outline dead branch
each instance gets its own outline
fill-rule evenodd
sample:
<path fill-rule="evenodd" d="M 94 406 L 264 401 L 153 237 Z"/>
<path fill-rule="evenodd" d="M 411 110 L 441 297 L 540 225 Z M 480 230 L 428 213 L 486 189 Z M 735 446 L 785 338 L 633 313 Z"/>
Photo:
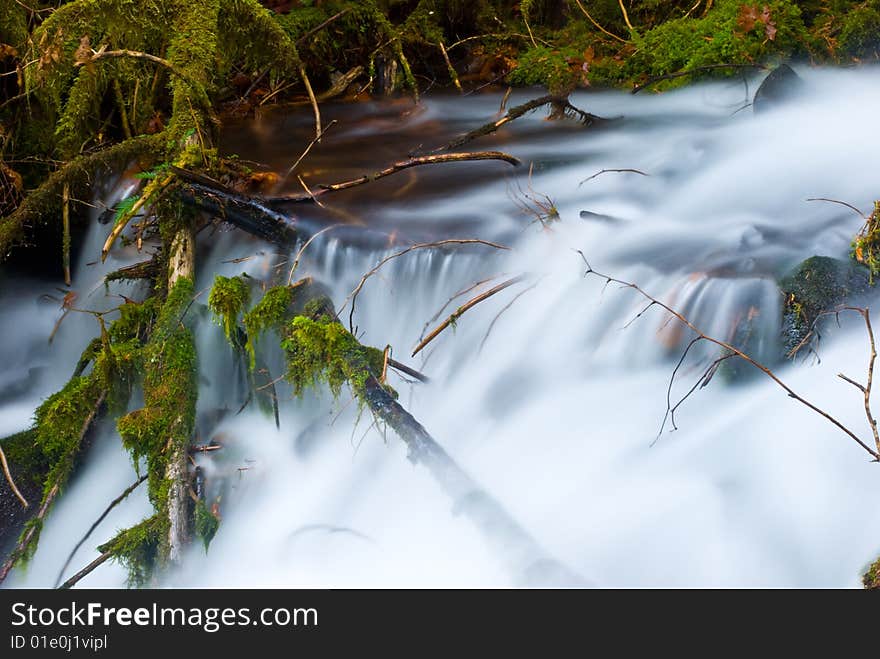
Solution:
<path fill-rule="evenodd" d="M 456 153 L 415 156 L 403 161 L 397 162 L 384 169 L 369 175 L 364 175 L 358 178 L 333 184 L 324 184 L 317 186 L 311 194 L 295 194 L 267 197 L 266 202 L 279 203 L 313 201 L 321 195 L 347 189 L 369 183 L 412 167 L 451 162 L 458 162 L 484 160 L 500 160 L 515 166 L 522 164 L 518 159 L 508 154 L 497 151 L 483 151 L 470 153 Z"/>
<path fill-rule="evenodd" d="M 870 455 L 874 461 L 880 461 L 880 444 L 875 451 L 851 430 L 830 414 L 799 395 L 788 385 L 784 382 L 768 367 L 733 345 L 704 333 L 682 314 L 651 295 L 634 283 L 621 280 L 597 271 L 591 266 L 582 251 L 577 250 L 587 267 L 583 277 L 592 276 L 605 280 L 606 284 L 611 283 L 619 284 L 623 288 L 628 288 L 637 292 L 650 303 L 639 315 L 651 307 L 658 306 L 673 316 L 696 335 L 687 348 L 699 341 L 705 341 L 716 345 L 725 351 L 737 356 L 761 371 L 787 393 L 787 395 L 826 419 L 849 437 Z M 669 404 L 660 430 L 662 434 L 673 408 Z M 873 359 L 871 359 L 871 369 L 873 369 Z"/>
<path fill-rule="evenodd" d="M 477 281 L 463 289 L 452 295 L 443 305 L 423 326 L 419 339 L 421 341 L 424 337 L 430 325 L 438 320 L 447 307 L 456 299 L 466 294 L 488 282 L 498 278 L 501 275 L 494 275 L 478 281 Z"/>
<path fill-rule="evenodd" d="M 25 509 L 29 508 L 29 504 L 16 485 L 13 478 L 8 465 L 6 456 L 1 445 L 0 448 L 0 463 L 2 463 L 2 468 L 6 479 L 12 491 L 22 504 Z"/>
<path fill-rule="evenodd" d="M 125 499 L 147 479 L 148 475 L 144 474 L 117 497 L 113 500 L 98 518 L 90 527 L 85 534 L 74 547 L 59 572 L 54 587 L 58 588 L 64 573 L 69 566 L 76 553 L 86 541 L 94 531 L 115 507 Z"/>
<path fill-rule="evenodd" d="M 537 287 L 543 277 L 542 275 L 535 283 L 519 292 L 498 312 L 489 325 L 479 347 L 478 352 L 482 350 L 492 331 L 499 318 L 507 311 L 525 294 Z"/>
<path fill-rule="evenodd" d="M 329 25 L 349 12 L 351 8 L 347 7 L 324 21 L 315 27 L 309 30 L 297 39 L 295 43 L 299 48 L 306 40 Z"/>
<path fill-rule="evenodd" d="M 130 58 L 139 59 L 152 62 L 161 65 L 184 80 L 192 84 L 192 81 L 170 61 L 145 52 L 124 49 L 114 50 L 106 50 L 108 46 L 104 44 L 97 51 L 93 50 L 89 53 L 85 51 L 81 48 L 77 50 L 77 58 L 73 65 L 77 67 L 91 64 L 105 58 Z"/>
<path fill-rule="evenodd" d="M 580 10 L 593 25 L 596 28 L 606 35 L 622 43 L 629 43 L 626 39 L 620 37 L 610 32 L 603 27 L 593 18 L 582 4 L 581 0 L 574 0 Z"/>
<path fill-rule="evenodd" d="M 438 153 L 459 147 L 477 138 L 493 133 L 506 124 L 538 108 L 551 103 L 558 105 L 565 109 L 569 109 L 576 112 L 584 123 L 588 125 L 599 122 L 608 121 L 603 118 L 580 110 L 569 103 L 567 97 L 550 94 L 532 100 L 512 108 L 501 118 L 495 121 L 487 123 L 459 137 L 444 145 L 430 151 L 430 153 Z"/>
<path fill-rule="evenodd" d="M 394 369 L 410 376 L 423 383 L 429 383 L 431 378 L 414 369 L 393 359 L 389 356 L 387 360 L 387 365 Z"/>
<path fill-rule="evenodd" d="M 112 553 L 108 551 L 102 554 L 90 563 L 84 568 L 71 577 L 57 588 L 60 590 L 66 590 L 71 588 L 82 579 L 112 557 Z"/>
<path fill-rule="evenodd" d="M 608 173 L 633 173 L 648 177 L 651 175 L 640 170 L 631 168 L 610 168 L 608 169 L 602 169 L 594 174 L 580 181 L 579 186 L 589 181 L 594 179 L 603 174 Z"/>
<path fill-rule="evenodd" d="M 446 239 L 443 240 L 425 243 L 417 243 L 384 258 L 373 268 L 362 276 L 361 280 L 348 296 L 336 314 L 340 313 L 351 301 L 349 319 L 350 330 L 353 334 L 353 317 L 357 297 L 368 279 L 377 273 L 380 268 L 390 261 L 405 255 L 415 250 L 436 248 L 448 245 L 455 245 L 478 244 L 501 250 L 509 250 L 510 248 L 499 244 L 479 239 Z"/>
<path fill-rule="evenodd" d="M 869 216 L 865 215 L 864 213 L 854 206 L 844 201 L 828 198 L 808 198 L 805 200 L 811 202 L 815 201 L 819 201 L 832 203 L 844 206 L 855 212 L 857 214 L 864 220 L 868 220 Z"/>
<path fill-rule="evenodd" d="M 422 340 L 413 351 L 411 355 L 413 357 L 418 353 L 432 341 L 449 326 L 454 324 L 463 314 L 481 302 L 489 298 L 511 286 L 524 280 L 527 275 L 520 275 L 509 279 L 482 293 L 472 298 L 459 307 Z"/>
<path fill-rule="evenodd" d="M 334 119 L 314 138 L 310 142 L 290 168 L 286 171 L 284 175 L 279 181 L 279 185 L 285 182 L 288 177 L 289 177 L 307 155 L 313 147 L 320 139 L 337 121 Z"/>

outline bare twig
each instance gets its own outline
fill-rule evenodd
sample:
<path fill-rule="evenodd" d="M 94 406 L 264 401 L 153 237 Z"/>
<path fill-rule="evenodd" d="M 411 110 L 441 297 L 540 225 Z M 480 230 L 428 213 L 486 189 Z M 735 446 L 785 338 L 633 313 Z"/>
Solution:
<path fill-rule="evenodd" d="M 543 277 L 542 275 L 535 283 L 516 294 L 496 315 L 491 322 L 480 344 L 478 351 L 482 350 L 499 318 L 507 311 L 525 294 L 537 287 Z"/>
<path fill-rule="evenodd" d="M 350 330 L 354 333 L 353 328 L 353 317 L 357 297 L 368 279 L 377 273 L 379 269 L 391 260 L 398 258 L 416 250 L 437 248 L 449 245 L 457 245 L 478 244 L 501 250 L 509 250 L 509 247 L 480 239 L 447 239 L 438 241 L 414 244 L 402 250 L 383 258 L 376 266 L 363 275 L 357 286 L 350 293 L 337 312 L 341 313 L 350 301 L 351 305 L 349 317 Z"/>
<path fill-rule="evenodd" d="M 92 63 L 105 58 L 131 58 L 140 59 L 153 62 L 166 68 L 170 71 L 188 82 L 193 82 L 170 61 L 148 53 L 124 49 L 116 50 L 106 50 L 107 45 L 103 45 L 97 51 L 93 51 L 88 55 L 82 56 L 74 62 L 74 66 L 81 66 Z"/>
<path fill-rule="evenodd" d="M 762 372 L 787 393 L 787 395 L 826 419 L 849 437 L 870 455 L 874 461 L 880 461 L 880 443 L 877 449 L 873 449 L 852 431 L 829 413 L 802 397 L 783 381 L 768 367 L 733 345 L 704 333 L 682 314 L 649 294 L 635 283 L 624 281 L 597 271 L 592 267 L 581 250 L 575 250 L 582 258 L 586 266 L 584 277 L 591 275 L 603 279 L 608 283 L 616 283 L 622 287 L 634 290 L 652 303 L 648 306 L 657 306 L 663 309 L 696 334 L 696 339 L 708 342 L 716 345 L 728 352 L 739 357 Z M 664 430 L 666 418 L 664 418 L 664 424 L 661 428 L 660 433 Z M 873 358 L 870 365 L 873 370 Z M 672 412 L 670 408 L 667 415 Z"/>
<path fill-rule="evenodd" d="M 266 200 L 270 202 L 292 202 L 313 201 L 321 195 L 350 188 L 369 183 L 412 167 L 442 163 L 487 160 L 499 160 L 518 167 L 521 163 L 518 159 L 508 154 L 497 151 L 480 151 L 482 152 L 440 154 L 417 156 L 395 163 L 380 171 L 354 179 L 333 184 L 323 184 L 316 187 L 312 194 L 294 194 L 268 197 Z"/>
<path fill-rule="evenodd" d="M 59 590 L 64 590 L 72 588 L 77 583 L 86 576 L 92 572 L 98 567 L 112 557 L 112 553 L 108 551 L 102 554 L 58 587 Z"/>
<path fill-rule="evenodd" d="M 807 198 L 806 201 L 820 201 L 838 204 L 846 207 L 858 214 L 861 218 L 865 220 L 870 219 L 864 213 L 854 206 L 844 201 L 828 198 Z"/>
<path fill-rule="evenodd" d="M 305 251 L 313 241 L 321 235 L 330 231 L 344 225 L 338 224 L 334 224 L 324 228 L 312 235 L 301 247 L 296 256 L 291 268 L 288 279 L 288 286 L 291 285 L 293 275 L 296 270 Z"/>
<path fill-rule="evenodd" d="M 420 342 L 415 348 L 412 353 L 413 358 L 418 353 L 448 327 L 453 324 L 466 312 L 481 302 L 489 298 L 511 286 L 524 280 L 527 275 L 520 275 L 509 279 L 482 293 L 472 298 L 458 308 Z"/>
<path fill-rule="evenodd" d="M 301 154 L 280 180 L 279 185 L 283 183 L 295 170 L 302 161 L 308 154 L 313 147 L 320 139 L 323 135 L 327 133 L 332 126 L 338 122 L 334 119 L 322 130 L 320 134 L 313 138 Z"/>
<path fill-rule="evenodd" d="M 56 579 L 55 586 L 57 589 L 65 572 L 70 564 L 76 553 L 94 531 L 114 508 L 125 499 L 147 479 L 148 475 L 144 474 L 117 497 L 113 500 L 98 518 L 90 527 L 85 534 L 73 548 L 61 569 Z"/>
<path fill-rule="evenodd" d="M 648 177 L 651 175 L 640 170 L 631 168 L 608 168 L 606 169 L 602 169 L 594 174 L 580 181 L 579 186 L 589 181 L 594 179 L 603 174 L 608 173 L 633 173 Z"/>
<path fill-rule="evenodd" d="M 297 39 L 296 46 L 300 46 L 309 38 L 349 12 L 352 8 L 347 7 L 324 21 L 315 27 L 309 30 Z"/>
<path fill-rule="evenodd" d="M 603 27 L 593 18 L 582 4 L 581 0 L 575 0 L 580 10 L 593 25 L 604 34 L 622 43 L 629 43 L 626 39 L 620 37 L 610 32 Z"/>
<path fill-rule="evenodd" d="M 16 485 L 13 478 L 8 465 L 6 456 L 1 445 L 0 448 L 0 463 L 2 463 L 2 468 L 6 479 L 12 491 L 22 504 L 25 509 L 29 508 L 29 504 Z"/>

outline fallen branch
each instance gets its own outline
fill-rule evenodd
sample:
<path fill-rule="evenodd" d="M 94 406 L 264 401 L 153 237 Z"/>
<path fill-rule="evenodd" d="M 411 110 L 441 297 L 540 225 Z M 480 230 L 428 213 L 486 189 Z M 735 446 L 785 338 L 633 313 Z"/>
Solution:
<path fill-rule="evenodd" d="M 563 109 L 576 112 L 584 123 L 588 125 L 599 122 L 608 121 L 603 118 L 583 111 L 570 104 L 567 97 L 549 94 L 532 100 L 512 108 L 501 118 L 495 121 L 487 123 L 459 137 L 444 145 L 430 151 L 430 153 L 437 153 L 460 147 L 465 144 L 477 138 L 493 133 L 506 124 L 538 108 L 551 103 L 558 105 Z"/>
<path fill-rule="evenodd" d="M 107 551 L 103 553 L 97 558 L 58 587 L 59 590 L 66 590 L 71 588 L 82 579 L 113 556 L 112 552 Z"/>
<path fill-rule="evenodd" d="M 489 298 L 511 286 L 524 280 L 527 275 L 519 275 L 519 276 L 511 278 L 476 296 L 459 307 L 451 314 L 431 332 L 416 346 L 411 355 L 413 357 L 418 353 L 432 341 L 449 326 L 455 324 L 460 316 L 481 302 Z"/>
<path fill-rule="evenodd" d="M 313 201 L 321 195 L 351 188 L 372 182 L 412 167 L 442 163 L 487 160 L 500 160 L 515 166 L 522 164 L 518 159 L 508 154 L 497 151 L 482 151 L 470 153 L 456 153 L 415 156 L 403 161 L 397 162 L 384 169 L 369 175 L 364 175 L 355 179 L 332 184 L 324 184 L 316 186 L 312 193 L 301 193 L 267 197 L 266 201 L 272 203 L 279 203 Z"/>
<path fill-rule="evenodd" d="M 362 276 L 358 284 L 347 297 L 337 312 L 340 313 L 351 301 L 351 307 L 349 317 L 349 327 L 353 334 L 353 318 L 356 300 L 367 280 L 378 272 L 380 268 L 390 261 L 416 250 L 434 248 L 450 245 L 479 244 L 501 250 L 509 250 L 510 248 L 499 244 L 479 239 L 447 239 L 438 241 L 425 243 L 417 243 L 384 258 L 373 268 Z"/>
<path fill-rule="evenodd" d="M 6 479 L 12 491 L 21 503 L 26 510 L 29 506 L 28 502 L 22 494 L 16 485 L 13 478 L 8 465 L 6 456 L 1 445 L 0 448 L 0 463 L 2 463 L 2 468 Z"/>
<path fill-rule="evenodd" d="M 594 179 L 603 174 L 608 173 L 634 173 L 642 176 L 649 177 L 650 175 L 640 170 L 631 168 L 609 168 L 607 169 L 602 169 L 594 174 L 580 181 L 579 186 L 589 181 Z"/>
<path fill-rule="evenodd" d="M 125 499 L 149 477 L 145 474 L 138 479 L 117 497 L 113 500 L 74 547 L 59 572 L 54 587 L 58 588 L 64 573 L 67 569 L 76 553 L 94 531 L 114 508 Z"/>

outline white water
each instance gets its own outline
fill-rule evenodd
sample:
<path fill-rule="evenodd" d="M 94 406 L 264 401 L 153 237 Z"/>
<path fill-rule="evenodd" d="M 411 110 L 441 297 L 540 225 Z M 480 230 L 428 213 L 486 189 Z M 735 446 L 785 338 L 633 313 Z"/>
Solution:
<path fill-rule="evenodd" d="M 645 303 L 634 294 L 583 276 L 582 250 L 597 269 L 631 281 L 689 313 L 705 331 L 725 338 L 736 319 L 755 306 L 766 345 L 779 331 L 779 302 L 772 276 L 814 254 L 842 256 L 862 220 L 839 206 L 804 201 L 811 196 L 843 199 L 867 211 L 878 194 L 875 163 L 880 144 L 874 108 L 880 104 L 880 73 L 803 71 L 811 93 L 794 104 L 755 118 L 749 109 L 730 116 L 743 100 L 742 84 L 702 85 L 667 95 L 583 94 L 574 103 L 602 116 L 624 115 L 627 120 L 600 133 L 551 127 L 534 113 L 487 142 L 536 165 L 531 187 L 556 201 L 562 220 L 543 232 L 512 205 L 502 176 L 411 203 L 388 201 L 382 225 L 439 225 L 456 216 L 473 217 L 468 236 L 505 240 L 516 247 L 509 255 L 473 247 L 452 256 L 422 252 L 398 259 L 367 283 L 354 316 L 365 343 L 395 346 L 395 356 L 430 375 L 430 385 L 409 385 L 391 376 L 404 404 L 446 449 L 557 559 L 599 586 L 857 586 L 864 567 L 880 553 L 880 470 L 854 442 L 764 378 L 731 387 L 719 376 L 685 403 L 678 416 L 679 430 L 654 441 L 665 410 L 667 382 L 685 340 L 656 308 L 623 330 Z M 221 456 L 204 462 L 208 474 L 225 469 L 230 486 L 221 503 L 223 522 L 209 552 L 193 545 L 182 570 L 168 577 L 177 586 L 506 586 L 514 582 L 466 518 L 453 515 L 451 504 L 425 470 L 408 462 L 401 441 L 369 429 L 366 414 L 354 430 L 355 406 L 311 394 L 297 402 L 282 388 L 281 430 L 253 409 L 202 430 L 226 444 Z M 56 305 L 34 302 L 50 285 L 5 286 L 2 301 L 4 379 L 22 377 L 31 366 L 47 365 L 28 393 L 0 406 L 0 435 L 25 428 L 35 405 L 64 381 L 95 328 L 89 317 L 68 317 L 48 353 L 44 343 L 58 314 Z M 110 426 L 99 435 L 89 459 L 49 518 L 32 565 L 9 578 L 12 586 L 51 586 L 71 547 L 107 504 L 136 477 Z M 779 375 L 801 394 L 869 438 L 859 393 L 836 377 L 838 371 L 862 380 L 868 356 L 864 326 L 848 321 L 824 336 L 820 361 L 780 367 Z M 425 323 L 452 294 L 491 274 L 530 272 L 538 282 L 502 315 L 479 350 L 491 321 L 528 283 L 507 290 L 471 310 L 415 360 L 408 357 Z M 329 241 L 316 242 L 301 270 L 332 284 L 337 305 L 381 256 Z M 219 327 L 205 323 L 198 334 L 204 380 L 200 410 L 240 406 Z M 215 272 L 264 276 L 267 256 L 236 264 L 222 262 L 255 253 L 259 246 L 229 231 L 215 235 L 201 257 L 200 289 L 209 286 Z M 457 113 L 463 129 L 490 118 L 498 98 L 429 101 L 426 112 L 403 121 L 400 128 L 417 134 L 421 125 Z M 93 547 L 150 512 L 143 488 L 112 513 L 75 557 L 68 575 L 97 556 Z M 126 572 L 107 563 L 81 582 L 82 586 L 122 586 Z M 697 352 L 674 389 L 681 396 L 703 369 Z M 89 291 L 102 274 L 83 264 L 76 275 L 75 289 Z M 579 186 L 578 182 L 602 168 L 637 168 L 652 176 L 608 173 Z M 616 225 L 578 218 L 581 209 L 621 218 Z M 94 227 L 84 253 L 96 255 L 106 227 Z M 118 304 L 99 288 L 89 298 L 89 307 Z M 310 440 L 294 440 L 317 418 Z"/>

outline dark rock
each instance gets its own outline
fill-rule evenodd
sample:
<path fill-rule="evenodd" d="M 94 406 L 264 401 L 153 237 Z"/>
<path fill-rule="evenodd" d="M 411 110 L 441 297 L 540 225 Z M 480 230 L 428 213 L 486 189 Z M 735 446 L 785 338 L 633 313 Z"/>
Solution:
<path fill-rule="evenodd" d="M 780 281 L 780 288 L 785 298 L 785 315 L 783 328 L 786 336 L 786 350 L 789 351 L 799 345 L 810 332 L 818 317 L 822 314 L 848 302 L 851 298 L 865 293 L 871 286 L 870 272 L 868 268 L 853 261 L 820 256 L 813 256 L 802 262 L 788 275 Z"/>
<path fill-rule="evenodd" d="M 800 92 L 804 85 L 803 81 L 793 69 L 786 64 L 781 64 L 766 77 L 759 87 L 753 99 L 753 111 L 757 113 L 764 112 L 785 103 Z"/>

